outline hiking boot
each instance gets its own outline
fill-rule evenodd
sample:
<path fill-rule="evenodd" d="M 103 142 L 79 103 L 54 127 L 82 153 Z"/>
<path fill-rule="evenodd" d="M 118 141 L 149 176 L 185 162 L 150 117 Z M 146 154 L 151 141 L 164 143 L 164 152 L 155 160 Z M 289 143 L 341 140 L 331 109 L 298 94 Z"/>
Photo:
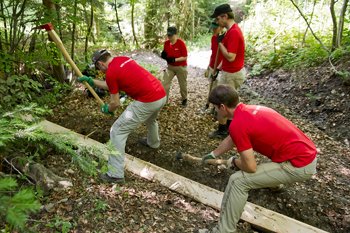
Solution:
<path fill-rule="evenodd" d="M 149 144 L 148 146 L 147 139 L 148 138 L 142 138 L 138 140 L 138 143 L 143 146 L 153 149 L 157 149 L 158 148 L 151 147 Z"/>
<path fill-rule="evenodd" d="M 216 138 L 223 139 L 227 137 L 228 135 L 228 134 L 227 130 L 223 131 L 224 130 L 216 130 L 214 131 L 210 133 L 209 133 L 208 137 L 212 139 Z"/>
<path fill-rule="evenodd" d="M 226 124 L 219 124 L 218 129 L 208 134 L 209 138 L 218 138 L 222 139 L 226 137 L 228 134 L 227 128 Z"/>
<path fill-rule="evenodd" d="M 284 184 L 280 184 L 280 185 L 274 187 L 270 187 L 269 190 L 273 192 L 279 193 L 284 191 L 285 189 L 285 188 Z"/>
<path fill-rule="evenodd" d="M 184 107 L 188 106 L 187 105 L 187 99 L 186 99 L 182 100 L 181 106 L 182 105 Z"/>
<path fill-rule="evenodd" d="M 117 178 L 108 176 L 106 173 L 102 173 L 104 174 L 100 174 L 99 177 L 102 183 L 114 183 L 123 184 L 125 183 L 125 179 L 123 178 Z"/>

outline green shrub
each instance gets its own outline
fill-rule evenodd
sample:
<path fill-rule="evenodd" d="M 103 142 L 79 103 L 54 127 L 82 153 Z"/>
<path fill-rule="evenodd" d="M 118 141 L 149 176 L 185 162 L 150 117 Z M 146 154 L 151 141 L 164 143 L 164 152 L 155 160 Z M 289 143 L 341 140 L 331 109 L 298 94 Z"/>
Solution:
<path fill-rule="evenodd" d="M 23 189 L 17 190 L 18 183 L 12 178 L 4 178 L 0 180 L 0 219 L 4 220 L 9 224 L 11 228 L 23 229 L 26 222 L 29 214 L 36 212 L 40 209 L 40 203 L 37 201 L 33 191 L 30 189 L 25 188 Z"/>

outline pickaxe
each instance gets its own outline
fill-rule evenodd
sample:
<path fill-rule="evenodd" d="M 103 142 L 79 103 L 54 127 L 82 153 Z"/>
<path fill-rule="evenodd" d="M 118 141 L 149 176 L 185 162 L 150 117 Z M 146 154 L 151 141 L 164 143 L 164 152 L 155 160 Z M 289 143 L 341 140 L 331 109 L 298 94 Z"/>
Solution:
<path fill-rule="evenodd" d="M 83 75 L 70 56 L 66 50 L 61 40 L 57 34 L 54 30 L 53 26 L 51 23 L 47 23 L 39 26 L 35 28 L 44 29 L 48 32 L 48 33 L 51 38 L 55 43 L 60 50 L 67 61 L 70 64 L 74 71 L 78 76 L 79 77 L 83 76 Z M 87 82 L 83 82 L 83 83 L 88 90 L 89 90 L 100 105 L 103 105 L 104 103 L 97 94 L 94 90 Z"/>
<path fill-rule="evenodd" d="M 209 107 L 209 98 L 211 91 L 213 87 L 213 84 L 216 79 L 215 75 L 216 75 L 217 72 L 218 60 L 220 50 L 218 46 L 216 53 L 216 54 L 213 70 L 210 75 L 209 78 L 210 79 L 208 95 L 207 100 L 205 107 L 205 109 L 208 109 Z"/>
<path fill-rule="evenodd" d="M 202 158 L 197 157 L 189 155 L 181 152 L 177 152 L 176 156 L 176 160 L 183 160 L 195 163 L 202 163 Z M 231 165 L 227 163 L 231 163 L 230 162 L 229 160 L 221 159 L 209 159 L 205 160 L 204 164 L 219 165 L 224 165 L 227 167 L 231 167 Z"/>

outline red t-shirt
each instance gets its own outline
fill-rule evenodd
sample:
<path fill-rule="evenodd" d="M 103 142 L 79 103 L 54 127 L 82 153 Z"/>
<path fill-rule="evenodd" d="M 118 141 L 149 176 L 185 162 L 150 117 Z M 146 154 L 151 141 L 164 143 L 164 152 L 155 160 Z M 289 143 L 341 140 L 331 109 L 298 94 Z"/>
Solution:
<path fill-rule="evenodd" d="M 225 57 L 223 60 L 222 66 L 222 70 L 226 72 L 232 73 L 240 71 L 244 66 L 245 44 L 243 35 L 238 25 L 237 24 L 233 24 L 229 30 L 226 33 L 222 41 L 223 44 L 229 53 L 233 53 L 236 54 L 235 60 L 231 62 L 229 62 Z"/>
<path fill-rule="evenodd" d="M 177 39 L 177 40 L 174 45 L 170 43 L 170 40 L 167 40 L 164 44 L 164 50 L 167 54 L 167 57 L 172 57 L 176 58 L 183 57 L 187 57 L 187 49 L 185 43 L 181 39 Z M 175 66 L 187 66 L 187 60 L 179 62 L 171 63 L 168 64 Z"/>
<path fill-rule="evenodd" d="M 135 61 L 128 57 L 121 56 L 113 58 L 108 67 L 106 74 L 106 82 L 108 87 L 111 94 L 116 94 L 120 91 L 124 91 L 127 95 L 134 99 L 138 101 L 147 103 L 156 101 L 166 96 L 166 93 L 160 81 L 144 68 L 138 65 Z"/>
<path fill-rule="evenodd" d="M 218 37 L 217 35 L 213 35 L 211 39 L 211 51 L 212 51 L 210 59 L 209 68 L 210 66 L 213 70 L 214 69 L 215 59 L 216 59 L 216 55 L 218 48 L 217 37 Z M 220 51 L 218 55 L 217 66 L 218 66 L 223 59 L 223 56 L 221 52 Z"/>
<path fill-rule="evenodd" d="M 281 115 L 272 109 L 266 107 L 254 105 L 247 105 L 240 103 L 236 108 L 234 112 L 234 116 L 230 125 L 229 130 L 230 135 L 239 152 L 252 149 L 270 158 L 273 162 L 280 163 L 286 161 L 290 161 L 293 166 L 298 167 L 302 167 L 307 165 L 313 161 L 317 152 L 314 143 L 299 129 L 291 122 Z"/>

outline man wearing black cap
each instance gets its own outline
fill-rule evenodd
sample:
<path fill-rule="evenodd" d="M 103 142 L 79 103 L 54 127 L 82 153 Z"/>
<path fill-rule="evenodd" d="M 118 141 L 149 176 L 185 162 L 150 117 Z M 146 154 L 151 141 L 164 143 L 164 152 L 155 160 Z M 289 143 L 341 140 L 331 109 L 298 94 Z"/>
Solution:
<path fill-rule="evenodd" d="M 168 40 L 164 43 L 164 47 L 162 52 L 161 57 L 167 61 L 168 65 L 167 71 L 164 74 L 163 81 L 163 85 L 169 99 L 169 92 L 172 80 L 176 74 L 179 83 L 182 100 L 182 106 L 187 106 L 187 49 L 185 44 L 183 40 L 179 39 L 177 35 L 177 29 L 174 27 L 168 27 L 167 32 Z"/>
<path fill-rule="evenodd" d="M 234 19 L 234 15 L 231 8 L 229 4 L 223 4 L 215 8 L 214 12 L 211 16 L 211 18 L 215 18 L 219 26 L 225 27 L 227 31 L 226 34 L 219 36 L 217 41 L 219 49 L 223 56 L 222 69 L 217 79 L 217 85 L 229 85 L 237 91 L 243 83 L 245 79 L 244 57 L 245 51 L 245 47 L 244 38 L 239 26 L 235 23 Z M 219 126 L 217 130 L 209 134 L 209 138 L 225 138 L 228 134 L 228 128 L 231 121 L 224 117 L 219 114 L 217 117 L 219 122 Z"/>
<path fill-rule="evenodd" d="M 114 123 L 110 131 L 110 139 L 119 154 L 110 154 L 108 162 L 108 173 L 99 175 L 101 179 L 106 182 L 117 183 L 124 183 L 124 170 L 125 148 L 126 142 L 129 134 L 141 124 L 145 123 L 147 127 L 147 138 L 141 139 L 140 143 L 151 148 L 158 148 L 160 145 L 160 141 L 158 129 L 157 117 L 161 109 L 164 105 L 166 101 L 166 93 L 160 81 L 145 69 L 136 63 L 133 59 L 124 56 L 112 57 L 110 53 L 106 50 L 99 50 L 94 53 L 92 59 L 96 69 L 100 70 L 106 74 L 106 81 L 92 79 L 91 77 L 83 76 L 77 79 L 81 82 L 86 81 L 91 87 L 96 86 L 110 91 L 110 102 L 102 105 L 100 110 L 104 113 L 112 115 L 115 110 L 120 106 L 119 91 L 124 91 L 127 95 L 135 100 L 129 104 L 125 110 Z"/>

